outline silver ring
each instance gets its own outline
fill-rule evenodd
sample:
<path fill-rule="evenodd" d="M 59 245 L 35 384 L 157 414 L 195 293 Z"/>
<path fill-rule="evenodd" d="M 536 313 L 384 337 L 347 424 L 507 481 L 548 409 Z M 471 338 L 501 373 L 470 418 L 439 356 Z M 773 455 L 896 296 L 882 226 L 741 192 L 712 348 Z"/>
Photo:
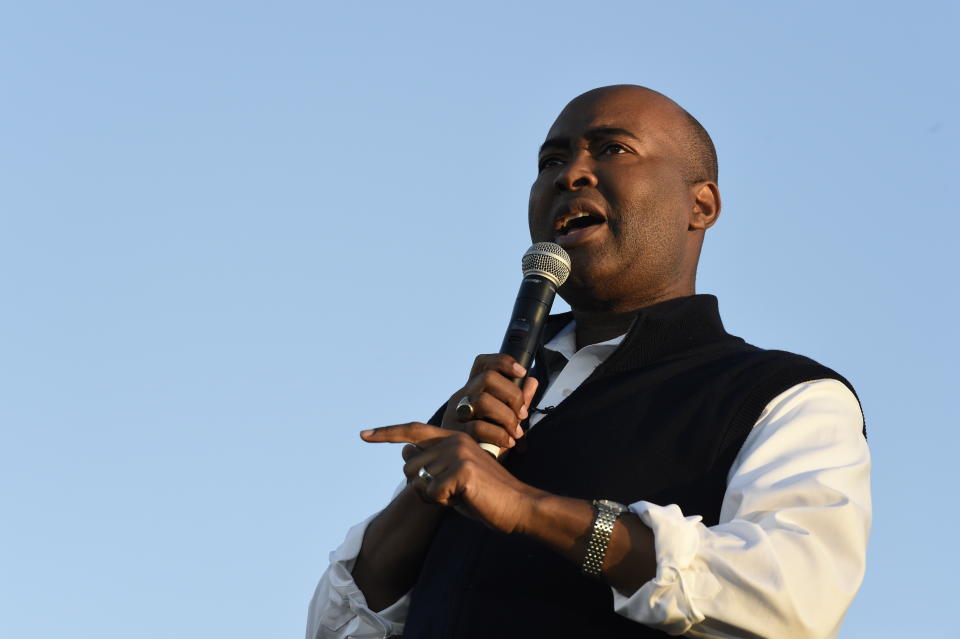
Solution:
<path fill-rule="evenodd" d="M 476 415 L 476 410 L 473 404 L 469 400 L 469 394 L 460 399 L 456 407 L 456 412 L 458 420 L 463 423 L 473 420 Z"/>
<path fill-rule="evenodd" d="M 427 471 L 425 467 L 421 467 L 417 472 L 417 476 L 427 484 L 435 478 Z"/>

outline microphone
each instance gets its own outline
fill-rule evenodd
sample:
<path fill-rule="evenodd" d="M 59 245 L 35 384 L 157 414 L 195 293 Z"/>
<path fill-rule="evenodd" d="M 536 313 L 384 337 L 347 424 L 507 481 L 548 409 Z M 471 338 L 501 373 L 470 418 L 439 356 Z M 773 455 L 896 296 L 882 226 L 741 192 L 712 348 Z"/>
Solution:
<path fill-rule="evenodd" d="M 529 369 L 533 359 L 558 288 L 565 282 L 570 272 L 571 263 L 568 253 L 556 243 L 540 242 L 532 245 L 524 254 L 521 262 L 523 277 L 499 353 L 512 356 L 522 367 Z M 480 443 L 482 448 L 497 457 L 501 449 L 494 444 Z M 522 388 L 524 378 L 514 378 L 513 382 Z"/>

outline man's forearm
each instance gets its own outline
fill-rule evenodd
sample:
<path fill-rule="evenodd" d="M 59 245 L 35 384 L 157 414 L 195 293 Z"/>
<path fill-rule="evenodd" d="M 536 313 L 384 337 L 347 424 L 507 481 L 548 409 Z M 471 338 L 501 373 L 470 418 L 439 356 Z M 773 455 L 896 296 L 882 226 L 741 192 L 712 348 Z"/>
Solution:
<path fill-rule="evenodd" d="M 368 606 L 375 611 L 383 610 L 413 588 L 443 510 L 442 506 L 424 503 L 409 485 L 368 525 L 352 574 L 356 584 L 364 594 Z M 536 499 L 522 533 L 540 541 L 578 565 L 582 563 L 593 522 L 593 510 L 589 502 L 543 493 L 542 497 Z M 609 543 L 603 570 L 604 580 L 624 593 L 631 593 L 655 576 L 656 568 L 653 532 L 632 513 L 626 513 L 618 519 Z"/>
<path fill-rule="evenodd" d="M 465 434 L 417 422 L 364 430 L 360 435 L 367 442 L 409 443 L 415 453 L 407 458 L 404 471 L 411 483 L 368 527 L 353 574 L 354 580 L 364 593 L 371 608 L 377 610 L 392 603 L 413 586 L 442 510 L 440 505 L 434 510 L 421 501 L 420 496 L 456 510 L 506 534 L 523 534 L 549 546 L 577 565 L 582 564 L 593 526 L 593 508 L 589 501 L 554 495 L 520 481 Z M 653 532 L 632 513 L 625 513 L 615 524 L 608 546 L 602 571 L 605 580 L 619 591 L 630 594 L 656 575 L 656 551 Z M 419 477 L 419 471 L 430 466 L 447 469 L 440 477 L 425 481 Z"/>
<path fill-rule="evenodd" d="M 591 533 L 594 516 L 593 508 L 588 501 L 558 496 L 544 493 L 533 501 L 529 516 L 522 528 L 522 532 L 549 546 L 577 565 L 582 565 Z M 603 566 L 603 578 L 610 585 L 625 593 L 632 593 L 656 575 L 655 543 L 652 531 L 633 514 L 628 512 L 623 514 L 617 521 L 609 542 Z"/>
<path fill-rule="evenodd" d="M 364 535 L 361 549 L 352 571 L 354 581 L 363 593 L 369 608 L 375 611 L 380 611 L 396 601 L 413 587 L 418 576 L 429 545 L 443 511 L 442 506 L 424 503 L 411 487 L 407 486 L 369 524 Z"/>

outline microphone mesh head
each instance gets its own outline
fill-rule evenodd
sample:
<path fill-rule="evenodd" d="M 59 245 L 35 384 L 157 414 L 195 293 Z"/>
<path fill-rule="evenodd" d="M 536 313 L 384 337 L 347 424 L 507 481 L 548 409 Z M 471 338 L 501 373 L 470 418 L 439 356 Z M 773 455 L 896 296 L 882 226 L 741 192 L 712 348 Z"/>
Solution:
<path fill-rule="evenodd" d="M 522 271 L 524 276 L 535 274 L 543 276 L 553 281 L 558 287 L 562 285 L 569 275 L 571 262 L 568 254 L 563 248 L 553 242 L 539 242 L 531 246 L 522 257 Z"/>

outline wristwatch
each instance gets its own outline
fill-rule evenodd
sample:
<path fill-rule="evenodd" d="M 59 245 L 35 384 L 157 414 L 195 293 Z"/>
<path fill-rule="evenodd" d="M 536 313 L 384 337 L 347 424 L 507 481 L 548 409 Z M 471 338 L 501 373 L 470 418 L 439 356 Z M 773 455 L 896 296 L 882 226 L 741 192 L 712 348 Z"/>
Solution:
<path fill-rule="evenodd" d="M 604 560 L 615 522 L 620 515 L 628 509 L 624 505 L 610 500 L 600 499 L 592 502 L 595 511 L 595 515 L 581 570 L 585 574 L 592 577 L 600 577 Z"/>

